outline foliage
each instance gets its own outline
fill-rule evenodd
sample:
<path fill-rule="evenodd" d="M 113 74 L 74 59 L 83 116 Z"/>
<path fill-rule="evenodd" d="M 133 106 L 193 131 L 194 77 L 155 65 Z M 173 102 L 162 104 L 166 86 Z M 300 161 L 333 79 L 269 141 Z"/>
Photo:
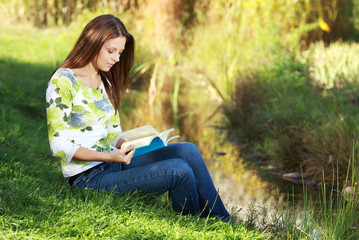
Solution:
<path fill-rule="evenodd" d="M 339 176 L 345 176 L 348 165 L 348 161 L 352 151 L 351 146 L 352 142 L 358 138 L 359 131 L 355 123 L 359 117 L 356 105 L 356 90 L 358 83 L 342 84 L 341 88 L 324 89 L 320 88 L 310 80 L 309 67 L 293 58 L 281 63 L 277 62 L 276 67 L 266 69 L 256 75 L 254 79 L 248 79 L 237 86 L 235 102 L 227 106 L 225 112 L 228 117 L 229 124 L 237 131 L 237 135 L 241 141 L 256 143 L 262 146 L 260 150 L 265 152 L 273 159 L 273 163 L 283 171 L 298 171 L 302 165 L 308 176 L 320 182 L 323 170 L 326 176 L 331 176 L 332 167 L 339 167 Z M 348 79 L 341 75 L 341 82 L 346 82 Z M 264 144 L 271 141 L 271 145 Z"/>
<path fill-rule="evenodd" d="M 312 220 L 318 230 L 321 239 L 357 239 L 358 233 L 357 224 L 359 220 L 359 197 L 357 193 L 357 183 L 359 175 L 357 171 L 358 167 L 357 162 L 358 146 L 358 142 L 353 142 L 352 153 L 349 160 L 346 177 L 343 188 L 339 188 L 337 191 L 333 190 L 328 191 L 325 187 L 322 190 L 322 200 L 318 203 L 319 207 L 319 214 L 315 216 L 314 215 Z M 339 173 L 334 171 L 333 171 L 333 175 Z M 331 184 L 339 185 L 339 182 Z M 323 182 L 325 182 L 324 175 L 323 176 Z M 325 197 L 329 195 L 329 198 Z"/>
<path fill-rule="evenodd" d="M 91 11 L 96 11 L 99 9 L 106 9 L 115 12 L 122 12 L 128 9 L 137 7 L 138 3 L 138 0 L 87 0 L 83 1 L 75 0 L 70 1 L 64 0 L 20 0 L 4 1 L 0 1 L 0 6 L 2 6 L 2 10 L 0 13 L 3 17 L 7 17 L 14 21 L 21 22 L 25 22 L 29 21 L 38 27 L 55 26 L 68 25 L 78 17 L 84 13 Z"/>

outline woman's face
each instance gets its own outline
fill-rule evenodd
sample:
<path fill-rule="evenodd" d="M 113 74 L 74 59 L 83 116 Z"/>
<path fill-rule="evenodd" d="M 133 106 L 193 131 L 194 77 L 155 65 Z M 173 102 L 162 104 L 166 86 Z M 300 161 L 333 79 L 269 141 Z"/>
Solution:
<path fill-rule="evenodd" d="M 126 38 L 122 36 L 120 37 L 119 37 L 107 40 L 102 47 L 96 59 L 95 58 L 96 63 L 95 66 L 100 70 L 105 72 L 109 71 L 112 66 L 120 60 L 121 53 L 123 52 L 125 48 Z"/>

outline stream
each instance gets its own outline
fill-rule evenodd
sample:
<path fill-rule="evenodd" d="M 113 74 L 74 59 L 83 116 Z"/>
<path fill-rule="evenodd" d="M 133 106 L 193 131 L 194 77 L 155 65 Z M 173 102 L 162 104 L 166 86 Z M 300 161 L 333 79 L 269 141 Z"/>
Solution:
<path fill-rule="evenodd" d="M 250 164 L 237 154 L 223 151 L 224 152 L 215 152 L 210 159 L 205 159 L 206 163 L 215 185 L 218 190 L 223 201 L 232 215 L 241 219 L 247 219 L 255 211 L 261 218 L 272 218 L 280 215 L 286 208 L 288 204 L 294 208 L 296 212 L 296 216 L 300 218 L 303 213 L 303 202 L 304 198 L 303 187 L 301 183 L 294 183 L 284 179 L 272 169 L 265 164 L 254 164 Z M 319 199 L 320 190 L 306 186 L 306 193 L 313 199 Z M 226 149 L 233 147 L 230 143 L 227 143 Z M 215 145 L 223 146 L 223 143 L 216 143 Z"/>

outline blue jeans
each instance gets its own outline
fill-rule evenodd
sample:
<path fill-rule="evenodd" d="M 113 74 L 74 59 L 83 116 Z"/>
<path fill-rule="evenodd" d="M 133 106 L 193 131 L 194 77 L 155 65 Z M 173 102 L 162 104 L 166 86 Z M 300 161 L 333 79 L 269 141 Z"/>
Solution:
<path fill-rule="evenodd" d="M 231 221 L 230 216 L 215 188 L 209 173 L 202 157 L 197 147 L 190 143 L 175 143 L 155 151 L 133 158 L 129 165 L 114 163 L 105 163 L 94 169 L 91 173 L 86 176 L 80 174 L 72 184 L 71 188 L 78 188 L 82 189 L 87 188 L 98 190 L 114 191 L 123 194 L 129 193 L 137 191 L 141 193 L 158 196 L 168 191 L 174 210 L 187 214 L 197 214 L 201 212 L 202 216 L 218 217 L 225 221 Z"/>

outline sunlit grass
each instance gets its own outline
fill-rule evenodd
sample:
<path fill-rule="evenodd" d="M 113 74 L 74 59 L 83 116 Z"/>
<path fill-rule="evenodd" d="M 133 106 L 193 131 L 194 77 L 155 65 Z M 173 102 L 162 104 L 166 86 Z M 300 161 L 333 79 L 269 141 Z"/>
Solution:
<path fill-rule="evenodd" d="M 345 43 L 337 42 L 332 44 L 326 48 L 323 43 L 319 42 L 306 51 L 303 55 L 307 55 L 307 59 L 311 67 L 310 72 L 312 75 L 313 81 L 319 85 L 324 88 L 331 88 L 336 87 L 340 89 L 344 87 L 346 84 L 350 83 L 354 84 L 359 82 L 359 72 L 358 67 L 359 61 L 358 57 L 359 53 L 359 44 L 353 43 Z"/>

